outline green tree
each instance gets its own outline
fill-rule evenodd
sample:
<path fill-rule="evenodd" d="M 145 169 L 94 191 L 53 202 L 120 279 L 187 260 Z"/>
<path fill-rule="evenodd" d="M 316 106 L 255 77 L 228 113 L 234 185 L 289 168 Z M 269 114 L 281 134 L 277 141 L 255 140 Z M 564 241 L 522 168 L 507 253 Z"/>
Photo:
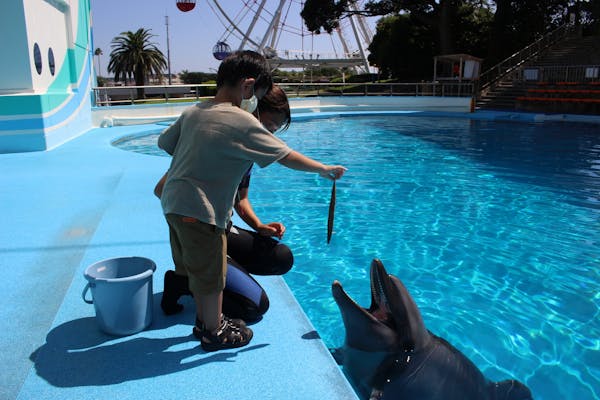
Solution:
<path fill-rule="evenodd" d="M 99 77 L 101 73 L 100 60 L 100 56 L 103 55 L 103 52 L 101 48 L 96 48 L 94 52 L 94 54 L 97 58 L 97 60 L 98 68 L 96 73 L 97 77 Z"/>
<path fill-rule="evenodd" d="M 490 32 L 490 38 L 488 47 L 489 51 L 486 58 L 485 66 L 490 67 L 531 43 L 546 33 L 563 23 L 565 15 L 561 15 L 567 2 L 563 0 L 495 0 L 495 13 Z"/>
<path fill-rule="evenodd" d="M 353 14 L 359 14 L 369 16 L 408 13 L 417 21 L 437 33 L 439 50 L 441 54 L 453 53 L 455 49 L 454 42 L 453 25 L 461 5 L 470 1 L 452 0 L 423 0 L 419 1 L 409 0 L 370 0 L 365 3 L 363 10 L 355 11 L 350 9 L 351 0 L 307 0 L 301 13 L 307 27 L 310 31 L 319 32 L 322 27 L 329 33 L 338 26 L 340 19 Z M 472 1 L 477 4 L 487 4 L 486 0 Z"/>
<path fill-rule="evenodd" d="M 430 80 L 433 74 L 433 57 L 440 54 L 445 54 L 439 49 L 437 29 L 428 24 L 423 24 L 420 18 L 415 17 L 412 13 L 399 13 L 382 18 L 377 25 L 376 33 L 370 46 L 369 62 L 379 68 L 381 73 L 386 77 L 404 81 L 411 80 Z M 454 46 L 457 52 L 466 53 L 480 57 L 484 57 L 487 52 L 487 42 L 489 35 L 489 29 L 493 16 L 492 12 L 487 6 L 483 7 L 466 1 L 456 11 L 452 26 L 452 33 L 455 38 Z"/>
<path fill-rule="evenodd" d="M 474 2 L 465 2 L 457 9 L 456 21 L 453 25 L 453 29 L 455 40 L 454 45 L 458 53 L 464 53 L 476 56 L 481 58 L 485 58 L 488 52 L 488 47 L 491 27 L 494 17 L 493 9 L 486 3 L 479 4 Z"/>
<path fill-rule="evenodd" d="M 184 69 L 179 75 L 179 77 L 183 83 L 188 84 L 200 84 L 204 83 L 208 81 L 216 81 L 217 75 L 216 73 L 196 72 L 190 72 Z"/>
<path fill-rule="evenodd" d="M 191 72 L 184 69 L 179 75 L 180 80 L 185 84 L 191 84 L 189 85 L 198 84 L 209 83 L 216 84 L 217 73 L 195 72 Z M 216 93 L 216 88 L 203 86 L 204 87 L 198 87 L 195 89 L 196 93 L 200 96 L 214 96 Z"/>
<path fill-rule="evenodd" d="M 383 69 L 385 73 L 396 77 L 417 76 L 413 72 L 424 72 L 432 68 L 423 69 L 428 47 L 431 55 L 455 53 L 468 53 L 485 59 L 485 65 L 489 67 L 533 42 L 546 33 L 569 20 L 569 14 L 574 13 L 582 31 L 589 33 L 600 31 L 600 0 L 403 0 L 369 0 L 365 2 L 362 10 L 354 11 L 349 7 L 352 0 L 307 0 L 301 14 L 309 30 L 317 32 L 323 29 L 330 33 L 338 26 L 340 19 L 355 14 L 371 16 L 404 17 L 389 19 L 379 25 L 370 48 L 371 54 L 369 61 Z M 407 63 L 414 64 L 411 69 Z"/>
<path fill-rule="evenodd" d="M 376 32 L 369 47 L 369 63 L 377 66 L 383 77 L 392 78 L 403 81 L 411 81 L 425 79 L 431 79 L 432 73 L 432 61 L 434 54 L 433 36 L 436 36 L 429 27 L 417 24 L 409 14 L 400 14 L 384 17 L 378 21 Z"/>
<path fill-rule="evenodd" d="M 306 0 L 301 15 L 308 29 L 312 32 L 319 34 L 322 28 L 328 33 L 330 33 L 339 26 L 339 20 L 343 14 L 348 12 L 348 1 L 346 0 L 339 1 L 331 0 Z"/>
<path fill-rule="evenodd" d="M 163 53 L 150 41 L 153 36 L 148 29 L 140 28 L 135 32 L 129 31 L 123 32 L 112 40 L 111 45 L 112 50 L 110 54 L 110 59 L 107 70 L 115 75 L 115 81 L 125 81 L 133 76 L 136 86 L 144 86 L 150 74 L 152 74 L 162 77 L 162 72 L 167 66 L 167 62 Z M 137 88 L 137 98 L 144 98 L 145 96 L 143 88 Z"/>
<path fill-rule="evenodd" d="M 600 1 L 595 0 L 593 1 L 575 1 L 574 10 L 575 12 L 580 11 L 581 13 L 579 21 L 584 25 L 584 31 L 590 34 L 600 34 Z"/>
<path fill-rule="evenodd" d="M 571 13 L 575 14 L 575 24 L 587 33 L 599 33 L 600 23 L 600 1 L 578 0 L 495 0 L 495 14 L 490 31 L 489 52 L 486 59 L 486 66 L 491 66 L 536 40 L 541 36 L 563 24 L 569 22 Z"/>

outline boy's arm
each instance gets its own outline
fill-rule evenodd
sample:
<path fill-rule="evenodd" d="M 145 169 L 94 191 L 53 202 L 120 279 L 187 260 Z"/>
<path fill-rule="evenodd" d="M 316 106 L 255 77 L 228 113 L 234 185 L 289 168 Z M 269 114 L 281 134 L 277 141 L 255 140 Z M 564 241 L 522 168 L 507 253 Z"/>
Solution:
<path fill-rule="evenodd" d="M 154 195 L 160 199 L 162 194 L 163 188 L 166 181 L 168 172 L 166 172 L 157 183 L 154 189 Z"/>
<path fill-rule="evenodd" d="M 325 165 L 302 154 L 292 150 L 287 156 L 278 161 L 279 163 L 286 167 L 297 170 L 302 171 L 319 173 L 320 176 L 332 180 L 341 178 L 347 169 L 345 167 L 338 165 L 333 166 L 329 165 Z"/>
<path fill-rule="evenodd" d="M 167 128 L 159 135 L 158 142 L 158 147 L 162 149 L 172 156 L 176 146 L 179 139 L 181 126 L 181 121 L 182 117 L 180 116 L 175 122 Z"/>

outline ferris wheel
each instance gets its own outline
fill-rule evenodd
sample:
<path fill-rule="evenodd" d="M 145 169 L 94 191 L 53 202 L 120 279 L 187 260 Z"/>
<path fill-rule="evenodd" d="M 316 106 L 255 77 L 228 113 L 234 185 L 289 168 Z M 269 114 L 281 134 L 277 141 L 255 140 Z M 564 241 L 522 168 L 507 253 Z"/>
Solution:
<path fill-rule="evenodd" d="M 372 40 L 372 31 L 363 16 L 353 15 L 340 20 L 340 26 L 330 34 L 315 34 L 307 30 L 300 15 L 305 0 L 205 0 L 223 27 L 223 31 L 213 48 L 213 56 L 220 60 L 233 51 L 249 49 L 263 54 L 274 68 L 346 67 L 365 72 L 370 71 L 367 59 L 367 49 Z M 175 0 L 180 11 L 192 11 L 197 0 Z M 362 1 L 355 1 L 349 6 L 354 10 L 362 9 Z"/>

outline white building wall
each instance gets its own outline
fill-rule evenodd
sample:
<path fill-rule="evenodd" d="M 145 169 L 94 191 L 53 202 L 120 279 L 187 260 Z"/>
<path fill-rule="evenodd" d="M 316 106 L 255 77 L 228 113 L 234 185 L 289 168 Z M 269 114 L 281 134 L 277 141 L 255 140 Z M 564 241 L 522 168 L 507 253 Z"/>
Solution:
<path fill-rule="evenodd" d="M 71 23 L 70 18 L 69 3 L 60 1 L 23 0 L 26 27 L 28 39 L 28 52 L 30 59 L 30 70 L 33 86 L 33 92 L 38 93 L 45 93 L 56 78 L 67 58 L 67 50 L 72 39 L 67 31 L 68 27 Z M 34 57 L 34 47 L 37 43 L 39 47 L 41 56 L 41 73 L 37 72 Z M 54 64 L 54 75 L 51 70 L 49 52 L 53 52 Z"/>
<path fill-rule="evenodd" d="M 0 62 L 0 94 L 25 93 L 33 91 L 32 77 L 30 71 L 30 54 L 28 50 L 27 34 L 24 22 L 25 18 L 24 14 L 23 3 L 19 1 L 9 0 L 4 0 L 0 2 L 0 47 L 2 54 L 2 62 Z"/>

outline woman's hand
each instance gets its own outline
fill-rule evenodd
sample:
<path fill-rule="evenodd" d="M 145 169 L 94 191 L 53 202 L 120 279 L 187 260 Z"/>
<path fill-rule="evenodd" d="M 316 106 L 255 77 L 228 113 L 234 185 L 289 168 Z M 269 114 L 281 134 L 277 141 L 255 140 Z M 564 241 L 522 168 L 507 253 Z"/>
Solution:
<path fill-rule="evenodd" d="M 273 223 L 263 224 L 259 225 L 256 229 L 258 233 L 264 236 L 274 236 L 281 239 L 286 230 L 284 225 L 278 222 L 271 222 Z"/>

